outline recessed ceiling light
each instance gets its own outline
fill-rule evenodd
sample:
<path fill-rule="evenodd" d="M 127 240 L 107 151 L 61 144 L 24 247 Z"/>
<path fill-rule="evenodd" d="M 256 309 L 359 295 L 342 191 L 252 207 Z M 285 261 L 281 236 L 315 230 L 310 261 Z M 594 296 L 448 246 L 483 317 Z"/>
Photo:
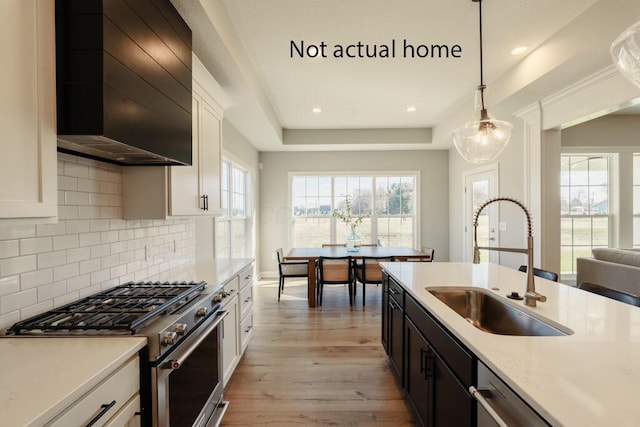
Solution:
<path fill-rule="evenodd" d="M 316 107 L 312 109 L 312 112 L 315 113 L 321 113 L 322 111 L 322 109 L 318 107 Z"/>
<path fill-rule="evenodd" d="M 416 107 L 412 106 L 408 107 L 407 107 L 406 111 L 409 112 L 414 112 L 416 111 Z"/>
<path fill-rule="evenodd" d="M 518 55 L 523 53 L 528 49 L 527 46 L 519 46 L 511 50 L 511 55 Z"/>

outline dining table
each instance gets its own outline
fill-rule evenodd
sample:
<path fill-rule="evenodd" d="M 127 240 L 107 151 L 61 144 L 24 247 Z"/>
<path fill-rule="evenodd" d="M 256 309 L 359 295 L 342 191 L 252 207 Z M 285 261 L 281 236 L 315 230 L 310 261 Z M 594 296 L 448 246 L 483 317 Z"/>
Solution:
<path fill-rule="evenodd" d="M 329 247 L 314 247 L 292 248 L 284 259 L 289 261 L 298 260 L 304 260 L 308 261 L 308 307 L 316 307 L 316 284 L 315 263 L 317 259 L 321 257 L 341 257 L 350 256 L 356 259 L 364 257 L 394 257 L 400 260 L 417 259 L 429 256 L 428 255 L 413 248 L 409 247 L 377 246 L 361 246 L 357 251 L 349 250 L 344 246 L 333 246 Z"/>

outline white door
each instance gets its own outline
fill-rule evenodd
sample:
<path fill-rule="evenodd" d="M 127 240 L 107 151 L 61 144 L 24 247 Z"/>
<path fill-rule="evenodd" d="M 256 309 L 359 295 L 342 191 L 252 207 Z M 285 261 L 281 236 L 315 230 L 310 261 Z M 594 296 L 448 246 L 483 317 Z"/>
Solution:
<path fill-rule="evenodd" d="M 485 201 L 498 195 L 498 165 L 496 164 L 479 169 L 472 170 L 464 173 L 464 201 L 463 205 L 464 211 L 464 249 L 463 260 L 470 263 L 473 258 L 473 218 L 479 206 Z M 478 218 L 478 246 L 498 246 L 498 204 L 494 203 L 482 210 Z M 499 263 L 499 252 L 481 250 L 481 262 Z"/>

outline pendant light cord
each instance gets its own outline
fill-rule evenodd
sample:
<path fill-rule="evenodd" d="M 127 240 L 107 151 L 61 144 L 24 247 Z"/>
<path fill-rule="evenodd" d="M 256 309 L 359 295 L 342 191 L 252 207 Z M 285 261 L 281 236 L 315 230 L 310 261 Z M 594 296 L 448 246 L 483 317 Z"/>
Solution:
<path fill-rule="evenodd" d="M 483 66 L 483 42 L 482 19 L 482 0 L 478 0 L 479 6 L 479 30 L 480 52 L 480 92 L 481 98 L 482 110 L 485 110 L 484 95 L 484 91 Z"/>

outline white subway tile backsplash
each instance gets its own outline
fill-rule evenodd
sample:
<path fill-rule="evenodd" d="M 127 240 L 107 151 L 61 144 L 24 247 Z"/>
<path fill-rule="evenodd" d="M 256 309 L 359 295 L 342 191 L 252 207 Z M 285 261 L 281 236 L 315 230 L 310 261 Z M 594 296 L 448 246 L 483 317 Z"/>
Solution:
<path fill-rule="evenodd" d="M 14 225 L 10 226 L 4 225 L 0 227 L 0 240 L 18 239 L 36 237 L 36 225 Z"/>
<path fill-rule="evenodd" d="M 72 292 L 87 288 L 90 286 L 90 274 L 86 274 L 67 279 L 67 292 Z"/>
<path fill-rule="evenodd" d="M 96 272 L 91 273 L 91 279 L 90 277 L 91 283 L 92 285 L 99 284 L 108 280 L 111 278 L 109 269 L 103 269 L 105 270 L 100 270 Z"/>
<path fill-rule="evenodd" d="M 194 221 L 189 218 L 166 220 L 122 220 L 122 167 L 58 152 L 58 224 L 0 226 L 0 328 L 7 327 L 22 319 L 128 281 L 149 279 L 170 268 L 195 259 Z"/>
<path fill-rule="evenodd" d="M 53 237 L 53 250 L 57 250 L 78 248 L 79 244 L 79 238 L 78 234 L 67 234 L 69 235 L 57 236 Z"/>
<path fill-rule="evenodd" d="M 84 247 L 72 249 L 67 250 L 66 258 L 67 262 L 76 262 L 90 259 L 90 251 Z"/>
<path fill-rule="evenodd" d="M 4 259 L 0 260 L 0 277 L 10 276 L 30 271 L 37 270 L 37 259 L 35 255 L 29 255 L 27 256 L 22 256 L 11 258 Z"/>
<path fill-rule="evenodd" d="M 39 254 L 37 256 L 37 264 L 39 269 L 47 268 L 52 267 L 59 266 L 63 265 L 67 263 L 66 251 L 62 250 L 63 251 L 58 251 Z"/>
<path fill-rule="evenodd" d="M 58 205 L 58 217 L 59 221 L 66 220 L 74 220 L 78 219 L 78 207 L 76 206 Z M 67 232 L 69 232 L 69 226 L 67 223 Z"/>
<path fill-rule="evenodd" d="M 20 290 L 20 284 L 19 275 L 14 275 L 16 276 L 11 276 L 0 278 L 0 296 L 1 296 L 17 292 Z"/>
<path fill-rule="evenodd" d="M 37 291 L 34 289 L 28 289 L 30 290 L 21 291 L 0 297 L 0 314 L 4 314 L 24 308 L 37 303 Z"/>
<path fill-rule="evenodd" d="M 69 205 L 76 205 L 81 206 L 89 204 L 89 193 L 69 191 L 65 191 L 64 204 Z"/>
<path fill-rule="evenodd" d="M 94 232 L 97 231 L 106 231 L 110 230 L 110 223 L 108 219 L 97 219 L 95 220 L 90 220 L 90 231 Z"/>
<path fill-rule="evenodd" d="M 70 263 L 72 264 L 67 264 L 56 267 L 54 267 L 54 280 L 57 281 L 67 279 L 79 275 L 79 263 Z"/>
<path fill-rule="evenodd" d="M 99 270 L 103 267 L 101 267 L 102 263 L 100 258 L 96 258 L 94 259 L 87 260 L 79 262 L 79 273 L 82 274 L 91 273 Z"/>
<path fill-rule="evenodd" d="M 86 165 L 81 165 L 76 163 L 68 162 L 64 165 L 64 176 L 70 176 L 84 178 L 89 178 L 89 167 Z"/>
<path fill-rule="evenodd" d="M 50 252 L 52 249 L 52 237 L 41 237 L 37 238 L 21 239 L 20 242 L 20 255 L 28 255 L 40 253 L 45 252 Z"/>
<path fill-rule="evenodd" d="M 20 254 L 19 250 L 20 244 L 20 240 L 6 240 L 4 241 L 0 241 L 0 258 L 6 258 L 15 257 Z"/>
<path fill-rule="evenodd" d="M 55 298 L 66 294 L 66 280 L 64 280 L 37 287 L 38 295 L 38 302 L 51 301 Z"/>
<path fill-rule="evenodd" d="M 82 219 L 99 219 L 100 217 L 100 207 L 98 206 L 79 206 L 78 208 L 79 218 Z"/>
<path fill-rule="evenodd" d="M 21 284 L 21 289 L 24 290 L 33 288 L 48 284 L 53 282 L 53 268 L 47 268 L 45 269 L 37 270 L 32 272 L 24 273 L 20 276 Z"/>
<path fill-rule="evenodd" d="M 55 224 L 42 224 L 36 226 L 37 232 L 37 237 L 44 236 L 48 236 L 61 235 L 66 233 L 66 224 L 63 220 Z"/>

